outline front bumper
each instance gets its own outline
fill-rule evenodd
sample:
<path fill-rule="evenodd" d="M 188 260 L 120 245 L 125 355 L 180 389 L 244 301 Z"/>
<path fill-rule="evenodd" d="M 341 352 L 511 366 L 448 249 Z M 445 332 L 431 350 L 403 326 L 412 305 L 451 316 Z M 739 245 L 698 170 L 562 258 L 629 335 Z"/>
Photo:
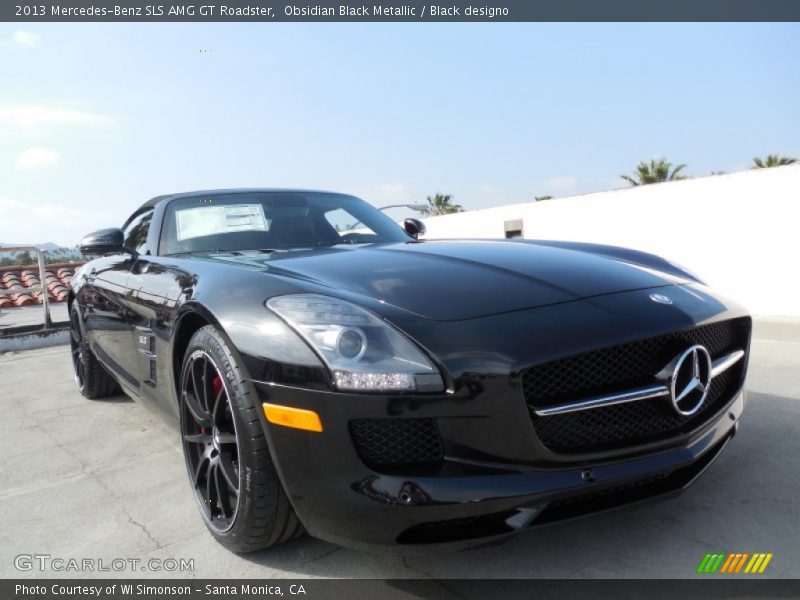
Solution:
<path fill-rule="evenodd" d="M 675 493 L 685 488 L 713 461 L 734 434 L 745 403 L 745 391 L 739 390 L 727 404 L 695 430 L 662 442 L 608 454 L 578 455 L 567 460 L 544 456 L 536 442 L 523 402 L 498 402 L 509 393 L 502 381 L 482 381 L 480 395 L 494 406 L 491 415 L 475 414 L 458 394 L 427 396 L 371 396 L 318 391 L 253 381 L 260 401 L 312 410 L 319 414 L 325 431 L 318 434 L 274 425 L 261 418 L 282 483 L 302 523 L 311 535 L 339 544 L 363 549 L 441 547 L 460 548 L 483 544 L 525 529 Z M 445 459 L 437 471 L 379 472 L 368 467 L 354 447 L 348 423 L 355 418 L 435 418 L 443 437 Z"/>

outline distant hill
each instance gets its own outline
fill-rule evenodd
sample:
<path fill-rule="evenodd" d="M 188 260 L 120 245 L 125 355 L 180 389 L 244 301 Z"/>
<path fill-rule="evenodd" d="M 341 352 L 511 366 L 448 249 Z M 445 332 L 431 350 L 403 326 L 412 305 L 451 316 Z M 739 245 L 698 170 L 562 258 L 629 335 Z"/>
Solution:
<path fill-rule="evenodd" d="M 0 258 L 11 258 L 17 254 L 17 252 L 3 252 L 3 247 L 8 247 L 31 246 L 44 250 L 49 259 L 75 260 L 81 258 L 81 254 L 77 247 L 67 248 L 51 242 L 39 243 L 15 243 L 13 244 L 0 242 Z"/>
<path fill-rule="evenodd" d="M 58 250 L 63 247 L 51 242 L 41 243 L 8 243 L 0 242 L 0 248 L 7 246 L 33 246 L 42 249 L 46 251 L 53 251 Z"/>

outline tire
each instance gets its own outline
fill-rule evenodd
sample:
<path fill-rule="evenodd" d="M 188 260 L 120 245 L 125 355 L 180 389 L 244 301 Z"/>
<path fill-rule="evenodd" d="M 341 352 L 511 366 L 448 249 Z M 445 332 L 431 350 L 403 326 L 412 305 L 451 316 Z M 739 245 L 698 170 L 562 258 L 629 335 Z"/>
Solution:
<path fill-rule="evenodd" d="M 81 316 L 77 305 L 74 301 L 70 309 L 70 346 L 74 377 L 79 390 L 83 396 L 89 399 L 98 399 L 115 395 L 120 391 L 119 385 L 100 363 L 90 348 L 88 343 L 85 339 Z"/>
<path fill-rule="evenodd" d="M 206 526 L 217 541 L 236 554 L 260 550 L 288 541 L 302 534 L 303 529 L 283 489 L 270 454 L 259 417 L 260 405 L 251 384 L 247 381 L 224 339 L 212 325 L 197 330 L 190 341 L 183 359 L 180 382 L 180 423 L 183 447 L 190 484 Z"/>

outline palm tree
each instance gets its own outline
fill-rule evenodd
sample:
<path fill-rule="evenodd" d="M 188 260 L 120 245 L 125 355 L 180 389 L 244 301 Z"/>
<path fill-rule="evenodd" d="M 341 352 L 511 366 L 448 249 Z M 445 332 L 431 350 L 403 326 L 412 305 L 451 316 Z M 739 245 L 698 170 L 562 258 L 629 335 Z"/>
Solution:
<path fill-rule="evenodd" d="M 758 157 L 753 158 L 754 166 L 753 168 L 768 168 L 795 163 L 798 159 L 769 154 L 764 161 Z"/>
<path fill-rule="evenodd" d="M 621 175 L 620 177 L 629 182 L 632 186 L 636 186 L 662 182 L 686 179 L 686 176 L 679 173 L 687 166 L 684 164 L 680 164 L 670 171 L 672 164 L 664 158 L 655 158 L 648 162 L 642 161 L 637 165 L 636 172 L 633 176 Z"/>
<path fill-rule="evenodd" d="M 449 214 L 463 211 L 463 209 L 460 205 L 451 203 L 452 196 L 449 194 L 443 194 L 437 193 L 432 197 L 428 195 L 427 200 L 429 207 L 424 213 L 427 216 L 433 216 Z"/>

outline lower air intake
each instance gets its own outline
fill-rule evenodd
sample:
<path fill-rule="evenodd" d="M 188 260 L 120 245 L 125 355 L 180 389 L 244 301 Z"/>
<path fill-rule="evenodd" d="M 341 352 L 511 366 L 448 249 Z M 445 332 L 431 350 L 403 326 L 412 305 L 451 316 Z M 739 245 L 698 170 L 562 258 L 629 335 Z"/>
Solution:
<path fill-rule="evenodd" d="M 393 419 L 359 419 L 350 422 L 350 431 L 357 452 L 366 465 L 377 471 L 393 470 L 405 468 L 438 466 L 443 460 L 444 452 L 435 419 L 416 418 L 412 419 L 395 418 Z"/>

